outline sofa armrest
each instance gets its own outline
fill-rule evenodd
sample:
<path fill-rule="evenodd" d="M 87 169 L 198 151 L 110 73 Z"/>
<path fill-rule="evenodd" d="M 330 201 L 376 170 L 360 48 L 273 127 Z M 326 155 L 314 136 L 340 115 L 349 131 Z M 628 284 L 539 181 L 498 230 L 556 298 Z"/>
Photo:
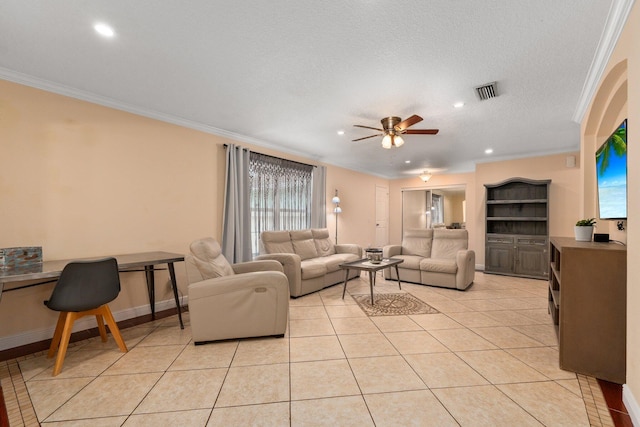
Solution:
<path fill-rule="evenodd" d="M 256 261 L 252 261 L 232 264 L 232 268 L 236 274 L 242 274 L 251 272 L 262 271 L 275 271 L 284 272 L 283 267 L 281 263 L 275 260 L 258 260 Z"/>
<path fill-rule="evenodd" d="M 473 282 L 475 273 L 475 252 L 472 250 L 459 250 L 456 255 L 456 262 L 458 267 L 458 271 L 456 277 L 456 288 L 462 290 L 466 289 Z"/>
<path fill-rule="evenodd" d="M 336 253 L 340 254 L 343 253 L 350 253 L 355 255 L 359 257 L 359 258 L 362 257 L 362 249 L 359 245 L 355 244 L 337 244 L 334 246 Z"/>
<path fill-rule="evenodd" d="M 260 271 L 256 272 L 246 273 L 240 276 L 232 275 L 213 278 L 190 284 L 188 288 L 189 296 L 190 300 L 194 299 L 205 298 L 230 292 L 234 292 L 240 289 L 248 289 L 260 287 L 266 287 L 283 288 L 284 279 L 286 278 L 282 272 L 272 271 Z"/>
<path fill-rule="evenodd" d="M 188 289 L 191 332 L 194 342 L 201 342 L 259 336 L 280 335 L 286 331 L 289 297 L 289 287 L 287 277 L 280 271 L 259 271 L 237 275 L 233 275 L 203 280 L 189 285 Z"/>
<path fill-rule="evenodd" d="M 401 255 L 402 251 L 402 249 L 401 245 L 387 245 L 383 247 L 383 258 L 390 258 L 396 255 Z"/>
<path fill-rule="evenodd" d="M 290 292 L 291 295 L 296 296 L 301 294 L 301 259 L 299 255 L 290 253 L 274 253 L 272 254 L 263 254 L 253 258 L 256 260 L 273 260 L 277 261 L 282 265 L 284 273 L 287 277 L 289 282 Z"/>

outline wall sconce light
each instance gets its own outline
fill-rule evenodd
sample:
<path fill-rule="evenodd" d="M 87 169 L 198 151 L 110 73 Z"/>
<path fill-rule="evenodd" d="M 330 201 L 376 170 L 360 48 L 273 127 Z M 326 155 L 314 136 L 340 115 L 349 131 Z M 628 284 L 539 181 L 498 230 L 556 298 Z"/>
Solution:
<path fill-rule="evenodd" d="M 334 213 L 336 217 L 335 220 L 336 227 L 335 234 L 335 244 L 338 244 L 338 214 L 342 213 L 342 210 L 340 206 L 340 199 L 338 195 L 338 191 L 336 188 L 335 192 L 335 196 L 332 198 L 332 202 L 335 206 L 333 210 Z"/>
<path fill-rule="evenodd" d="M 433 175 L 429 173 L 425 170 L 419 177 L 422 181 L 426 183 L 432 176 Z"/>

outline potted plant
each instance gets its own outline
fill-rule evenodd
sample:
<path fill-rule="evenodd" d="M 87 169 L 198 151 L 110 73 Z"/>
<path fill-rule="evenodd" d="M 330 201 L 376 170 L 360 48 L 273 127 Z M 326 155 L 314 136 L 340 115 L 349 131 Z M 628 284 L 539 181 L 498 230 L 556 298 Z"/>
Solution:
<path fill-rule="evenodd" d="M 576 224 L 574 228 L 575 238 L 576 241 L 591 241 L 594 227 L 596 223 L 595 218 L 590 218 L 588 219 L 582 219 L 576 222 Z"/>

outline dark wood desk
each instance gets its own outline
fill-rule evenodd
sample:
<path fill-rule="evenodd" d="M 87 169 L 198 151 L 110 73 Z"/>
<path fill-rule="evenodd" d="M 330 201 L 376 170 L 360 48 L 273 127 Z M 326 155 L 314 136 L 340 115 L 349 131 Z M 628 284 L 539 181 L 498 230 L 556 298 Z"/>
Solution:
<path fill-rule="evenodd" d="M 179 319 L 180 327 L 184 329 L 175 274 L 174 262 L 184 261 L 184 254 L 157 251 L 153 252 L 136 253 L 119 255 L 107 255 L 103 257 L 47 261 L 33 266 L 4 270 L 0 270 L 0 302 L 3 291 L 7 292 L 28 287 L 36 286 L 56 281 L 65 266 L 70 262 L 80 260 L 100 259 L 106 257 L 112 257 L 116 258 L 120 272 L 145 272 L 147 288 L 152 315 L 155 319 L 155 283 L 154 274 L 155 266 L 161 264 L 167 264 Z M 23 282 L 43 279 L 51 279 L 42 282 L 12 287 L 4 289 L 5 283 Z"/>

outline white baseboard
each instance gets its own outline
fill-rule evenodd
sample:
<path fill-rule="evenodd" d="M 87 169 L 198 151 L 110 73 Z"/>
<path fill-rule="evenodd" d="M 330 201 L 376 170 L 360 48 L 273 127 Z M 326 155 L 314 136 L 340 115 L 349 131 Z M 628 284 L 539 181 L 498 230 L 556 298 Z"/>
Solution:
<path fill-rule="evenodd" d="M 623 402 L 627 410 L 634 426 L 640 426 L 640 407 L 638 403 L 627 384 L 623 384 L 622 394 Z"/>
<path fill-rule="evenodd" d="M 32 330 L 13 335 L 0 338 L 0 351 L 18 347 L 25 345 L 50 339 L 52 338 L 55 327 L 55 322 L 50 327 Z M 114 312 L 113 315 L 116 321 L 121 321 L 149 314 L 151 314 L 151 307 L 147 304 L 142 306 L 134 307 Z M 89 329 L 96 327 L 95 316 L 89 316 L 80 319 L 74 323 L 73 332 Z M 175 308 L 175 299 L 160 301 L 155 302 L 155 308 L 156 312 L 165 310 Z M 188 304 L 186 296 L 180 299 L 182 305 Z"/>

